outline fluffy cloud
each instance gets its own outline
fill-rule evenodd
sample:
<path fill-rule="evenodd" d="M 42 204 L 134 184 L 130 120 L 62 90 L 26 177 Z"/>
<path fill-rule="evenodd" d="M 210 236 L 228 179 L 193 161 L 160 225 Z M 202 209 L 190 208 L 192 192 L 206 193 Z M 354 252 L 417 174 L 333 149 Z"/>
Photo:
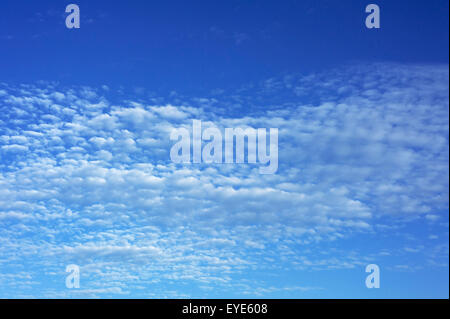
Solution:
<path fill-rule="evenodd" d="M 393 229 L 401 236 L 417 231 L 411 225 L 421 220 L 434 222 L 432 231 L 449 234 L 440 221 L 448 219 L 448 66 L 409 66 L 380 64 L 367 67 L 337 69 L 328 73 L 270 79 L 255 87 L 243 88 L 229 94 L 221 94 L 221 100 L 177 96 L 178 105 L 168 98 L 158 106 L 152 101 L 110 98 L 106 90 L 83 87 L 62 88 L 49 85 L 0 86 L 0 227 L 1 231 L 0 266 L 4 268 L 0 283 L 9 289 L 17 286 L 24 296 L 31 287 L 41 286 L 41 296 L 71 296 L 69 292 L 56 289 L 58 281 L 63 282 L 65 264 L 73 263 L 81 265 L 86 287 L 75 296 L 119 295 L 139 292 L 155 285 L 190 282 L 231 291 L 257 286 L 258 295 L 279 290 L 299 292 L 311 290 L 310 286 L 263 286 L 251 273 L 259 270 L 273 275 L 283 269 L 304 271 L 358 267 L 382 254 L 383 250 L 368 253 L 360 249 L 334 251 L 332 256 L 317 255 L 310 248 L 325 249 L 327 244 L 356 236 L 382 236 Z M 279 131 L 279 169 L 276 175 L 260 175 L 256 165 L 199 164 L 183 165 L 171 163 L 169 134 L 172 127 L 190 126 L 194 118 L 218 127 L 277 127 Z M 436 264 L 448 257 L 448 246 L 437 250 L 420 249 L 422 264 Z M 29 285 L 8 276 L 32 276 Z M 170 295 L 190 295 L 178 287 Z M 3 289 L 0 295 L 16 296 L 13 290 Z M 398 247 L 400 253 L 412 252 L 411 248 Z M 416 243 L 423 248 L 429 243 Z M 239 277 L 242 287 L 234 282 Z"/>

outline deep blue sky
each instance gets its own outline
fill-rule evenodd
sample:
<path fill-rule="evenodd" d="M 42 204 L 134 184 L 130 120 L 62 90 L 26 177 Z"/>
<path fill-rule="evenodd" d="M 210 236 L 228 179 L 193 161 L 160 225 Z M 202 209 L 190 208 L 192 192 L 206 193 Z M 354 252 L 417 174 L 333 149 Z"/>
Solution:
<path fill-rule="evenodd" d="M 0 5 L 0 81 L 31 82 L 38 80 L 48 80 L 87 85 L 114 84 L 131 84 L 156 90 L 171 91 L 174 87 L 191 92 L 241 85 L 267 77 L 289 73 L 319 71 L 347 63 L 381 61 L 425 63 L 444 63 L 448 61 L 448 1 L 378 1 L 381 11 L 381 30 L 367 30 L 364 25 L 366 1 L 196 1 L 76 1 L 81 10 L 81 30 L 67 30 L 64 25 L 66 1 L 3 1 Z"/>

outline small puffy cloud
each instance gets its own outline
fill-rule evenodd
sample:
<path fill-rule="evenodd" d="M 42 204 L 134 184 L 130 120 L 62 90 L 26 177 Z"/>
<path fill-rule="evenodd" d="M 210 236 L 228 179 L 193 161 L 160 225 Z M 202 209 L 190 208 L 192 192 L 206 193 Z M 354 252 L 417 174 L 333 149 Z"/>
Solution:
<path fill-rule="evenodd" d="M 267 79 L 257 86 L 241 89 L 228 95 L 222 90 L 214 98 L 194 97 L 169 105 L 164 98 L 145 101 L 129 95 L 125 101 L 108 96 L 108 88 L 65 88 L 44 85 L 0 88 L 0 157 L 0 254 L 1 282 L 9 291 L 0 290 L 0 296 L 15 296 L 16 291 L 29 291 L 20 285 L 18 269 L 26 269 L 31 277 L 28 287 L 40 287 L 40 296 L 54 296 L 61 276 L 61 263 L 79 263 L 88 284 L 78 296 L 115 296 L 159 286 L 161 281 L 170 284 L 189 282 L 220 290 L 251 291 L 238 284 L 257 287 L 262 297 L 275 291 L 300 292 L 318 288 L 300 285 L 262 284 L 255 272 L 276 278 L 290 272 L 358 269 L 380 257 L 394 269 L 401 269 L 408 258 L 415 258 L 425 267 L 448 264 L 448 222 L 448 180 L 448 66 L 375 65 L 377 66 L 335 70 L 330 73 Z M 279 128 L 279 169 L 275 175 L 260 175 L 256 165 L 197 164 L 185 165 L 171 163 L 169 153 L 172 144 L 168 136 L 173 127 L 191 127 L 193 119 L 201 119 L 205 126 Z M 380 249 L 357 245 L 361 241 L 376 239 Z M 396 248 L 382 246 L 383 239 L 395 236 Z M 425 230 L 415 224 L 428 220 Z M 184 290 L 167 295 L 185 295 Z"/>

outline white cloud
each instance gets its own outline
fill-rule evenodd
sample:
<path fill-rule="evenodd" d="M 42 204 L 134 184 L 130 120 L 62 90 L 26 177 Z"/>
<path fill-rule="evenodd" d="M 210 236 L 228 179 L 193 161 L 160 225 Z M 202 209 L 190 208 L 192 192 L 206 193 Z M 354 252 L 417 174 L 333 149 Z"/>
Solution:
<path fill-rule="evenodd" d="M 288 269 L 350 269 L 361 266 L 370 258 L 361 253 L 338 252 L 333 256 L 316 255 L 305 248 L 361 234 L 387 233 L 420 218 L 432 221 L 444 219 L 441 214 L 448 211 L 448 67 L 412 67 L 386 65 L 367 70 L 336 70 L 329 73 L 270 80 L 255 88 L 245 88 L 231 95 L 221 94 L 221 100 L 195 99 L 178 104 L 110 101 L 100 95 L 108 91 L 89 88 L 61 90 L 50 87 L 31 86 L 0 91 L 0 104 L 5 111 L 0 116 L 0 225 L 3 234 L 0 240 L 0 265 L 20 264 L 30 256 L 41 256 L 35 265 L 57 273 L 62 261 L 79 262 L 91 277 L 91 286 L 83 291 L 87 294 L 125 294 L 131 285 L 150 284 L 157 277 L 172 282 L 189 280 L 229 287 L 240 274 L 254 270 L 280 272 L 279 259 Z M 279 169 L 276 175 L 261 176 L 256 165 L 176 165 L 170 162 L 170 129 L 174 126 L 189 126 L 194 118 L 222 127 L 279 127 Z M 281 289 L 302 290 L 304 286 L 276 287 L 260 288 L 262 295 Z M 446 254 L 444 246 L 428 258 L 436 262 Z M 304 102 L 303 97 L 314 94 L 321 96 L 315 103 Z M 97 287 L 105 276 L 115 281 L 113 285 Z M 421 245 L 405 246 L 400 252 L 411 252 Z M 428 250 L 419 248 L 417 255 Z M 246 106 L 244 114 L 239 105 Z"/>

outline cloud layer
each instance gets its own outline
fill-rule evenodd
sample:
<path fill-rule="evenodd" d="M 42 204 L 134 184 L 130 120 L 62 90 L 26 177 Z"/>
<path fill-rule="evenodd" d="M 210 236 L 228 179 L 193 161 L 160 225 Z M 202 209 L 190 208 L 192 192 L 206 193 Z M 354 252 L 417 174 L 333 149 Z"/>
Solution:
<path fill-rule="evenodd" d="M 296 75 L 274 78 L 229 92 L 218 90 L 205 97 L 187 97 L 173 92 L 167 97 L 141 97 L 113 94 L 109 88 L 69 87 L 48 83 L 29 85 L 0 84 L 0 282 L 0 296 L 30 296 L 37 288 L 40 296 L 126 296 L 170 297 L 211 295 L 211 290 L 231 292 L 238 296 L 263 296 L 280 290 L 295 296 L 309 291 L 327 289 L 323 282 L 305 286 L 301 273 L 331 269 L 353 269 L 381 257 L 391 269 L 406 267 L 394 255 L 403 256 L 409 267 L 448 267 L 448 208 L 449 146 L 448 66 L 410 66 L 390 64 L 338 68 L 323 74 Z M 173 164 L 170 160 L 170 132 L 173 127 L 190 126 L 194 118 L 207 125 L 220 127 L 275 127 L 279 129 L 279 169 L 276 175 L 260 175 L 256 164 Z M 349 247 L 338 244 L 352 238 L 381 238 L 394 233 L 400 240 L 396 246 L 377 247 L 367 252 L 359 246 Z M 75 292 L 64 288 L 65 266 L 70 263 L 81 265 L 82 289 Z M 278 284 L 265 278 L 283 272 L 298 272 L 300 279 L 293 284 Z M 426 230 L 418 230 L 417 224 L 428 225 Z M 409 260 L 408 254 L 421 254 Z"/>

